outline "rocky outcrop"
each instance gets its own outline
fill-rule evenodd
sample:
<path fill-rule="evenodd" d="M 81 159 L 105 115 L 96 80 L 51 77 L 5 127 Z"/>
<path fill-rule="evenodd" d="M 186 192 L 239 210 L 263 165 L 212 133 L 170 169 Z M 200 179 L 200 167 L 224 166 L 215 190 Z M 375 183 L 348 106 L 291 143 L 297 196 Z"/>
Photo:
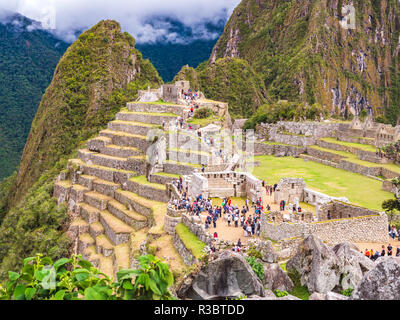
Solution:
<path fill-rule="evenodd" d="M 250 296 L 254 295 L 264 297 L 265 291 L 261 282 L 245 259 L 240 254 L 229 251 L 224 251 L 215 256 L 213 260 L 202 266 L 200 270 L 195 274 L 187 277 L 177 291 L 178 297 L 182 299 L 203 300 L 220 300 L 228 297 L 232 297 Z"/>
<path fill-rule="evenodd" d="M 325 300 L 329 301 L 344 300 L 349 300 L 349 297 L 333 292 L 329 292 L 325 294 L 314 292 L 309 298 L 309 300 Z"/>
<path fill-rule="evenodd" d="M 296 272 L 300 275 L 301 284 L 306 286 L 311 293 L 317 292 L 326 293 L 333 290 L 339 282 L 341 271 L 343 264 L 341 260 L 337 257 L 335 253 L 330 247 L 326 245 L 317 237 L 309 235 L 299 247 L 296 254 L 287 264 L 287 270 L 290 272 L 294 270 Z"/>
<path fill-rule="evenodd" d="M 365 275 L 351 297 L 352 300 L 400 300 L 400 258 L 388 257 L 378 261 L 376 266 Z"/>
<path fill-rule="evenodd" d="M 260 251 L 261 255 L 261 259 L 263 262 L 270 263 L 276 263 L 278 260 L 278 255 L 274 248 L 271 241 L 262 241 L 257 244 L 257 250 Z"/>
<path fill-rule="evenodd" d="M 278 264 L 265 264 L 264 267 L 264 273 L 263 283 L 266 289 L 269 289 L 273 291 L 277 290 L 281 291 L 285 291 L 289 292 L 293 290 L 294 286 L 293 283 L 289 277 L 281 268 Z"/>
<path fill-rule="evenodd" d="M 355 288 L 360 282 L 364 274 L 374 268 L 374 262 L 359 252 L 358 248 L 351 244 L 347 243 L 336 245 L 333 249 L 336 255 L 341 261 L 343 266 L 341 270 L 341 276 L 339 285 L 343 291 L 350 288 Z"/>

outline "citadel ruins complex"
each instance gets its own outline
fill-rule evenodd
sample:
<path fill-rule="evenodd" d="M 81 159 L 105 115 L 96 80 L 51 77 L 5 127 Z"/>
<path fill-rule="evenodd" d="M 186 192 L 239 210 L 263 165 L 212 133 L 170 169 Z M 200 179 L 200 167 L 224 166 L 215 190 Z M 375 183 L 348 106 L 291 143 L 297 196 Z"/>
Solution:
<path fill-rule="evenodd" d="M 230 197 L 265 198 L 262 181 L 247 171 L 249 164 L 257 166 L 250 154 L 249 140 L 236 142 L 228 149 L 223 141 L 229 131 L 229 138 L 237 134 L 230 130 L 241 128 L 242 123 L 231 122 L 227 103 L 206 100 L 202 93 L 197 93 L 195 104 L 198 109 L 208 108 L 220 119 L 203 127 L 189 122 L 190 107 L 185 97 L 190 88 L 190 82 L 180 81 L 172 85 L 163 85 L 160 89 L 140 91 L 138 101 L 129 103 L 99 135 L 87 142 L 87 148 L 79 151 L 79 159 L 70 159 L 67 170 L 60 173 L 58 180 L 55 184 L 54 195 L 60 203 L 66 203 L 72 220 L 68 233 L 74 244 L 73 252 L 80 253 L 106 273 L 112 275 L 121 268 L 130 268 L 135 265 L 136 257 L 153 243 L 159 243 L 167 256 L 176 250 L 187 265 L 197 261 L 174 230 L 181 222 L 203 242 L 210 246 L 213 239 L 197 217 L 191 217 L 167 204 L 172 199 L 182 197 L 173 183 L 182 176 L 184 186 L 193 198 L 201 193 L 204 197 L 219 198 Z M 262 124 L 257 128 L 254 149 L 255 155 L 293 156 L 358 173 L 381 180 L 384 189 L 390 191 L 393 187 L 389 180 L 400 175 L 384 166 L 391 161 L 380 156 L 376 152 L 350 148 L 323 140 L 327 138 L 379 147 L 400 139 L 400 128 L 373 123 L 369 117 L 363 124 L 357 117 L 352 123 L 326 122 L 280 122 L 276 124 Z M 303 179 L 288 177 L 279 181 L 269 181 L 278 184 L 273 201 L 277 204 L 283 200 L 289 204 L 306 203 L 315 208 L 315 212 L 282 212 L 274 210 L 262 214 L 262 237 L 284 243 L 286 247 L 309 235 L 316 235 L 328 243 L 335 244 L 345 241 L 354 242 L 379 242 L 387 240 L 388 217 L 383 213 L 353 205 L 345 198 L 335 198 L 308 188 Z M 365 167 L 328 150 L 340 150 L 356 155 L 358 159 L 375 163 L 376 167 Z M 179 116 L 185 120 L 181 128 L 178 122 Z M 218 243 L 229 245 L 223 238 Z M 208 136 L 213 137 L 213 143 L 209 144 Z"/>

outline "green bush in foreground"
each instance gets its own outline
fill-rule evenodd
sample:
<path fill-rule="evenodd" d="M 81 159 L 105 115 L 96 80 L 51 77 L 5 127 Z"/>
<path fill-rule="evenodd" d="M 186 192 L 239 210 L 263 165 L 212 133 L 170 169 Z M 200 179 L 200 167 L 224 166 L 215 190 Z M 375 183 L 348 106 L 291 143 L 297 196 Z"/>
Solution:
<path fill-rule="evenodd" d="M 149 255 L 139 257 L 139 269 L 118 271 L 116 282 L 93 266 L 90 262 L 83 260 L 81 256 L 74 256 L 70 259 L 62 258 L 54 262 L 48 257 L 38 256 L 24 259 L 24 266 L 20 273 L 9 271 L 9 280 L 5 288 L 0 286 L 0 300 L 175 300 L 168 288 L 174 283 L 174 278 L 167 265 L 156 257 Z"/>
<path fill-rule="evenodd" d="M 252 268 L 254 272 L 259 278 L 262 282 L 263 281 L 265 274 L 264 268 L 262 264 L 256 261 L 258 260 L 254 257 L 247 257 L 246 260 L 250 265 Z"/>

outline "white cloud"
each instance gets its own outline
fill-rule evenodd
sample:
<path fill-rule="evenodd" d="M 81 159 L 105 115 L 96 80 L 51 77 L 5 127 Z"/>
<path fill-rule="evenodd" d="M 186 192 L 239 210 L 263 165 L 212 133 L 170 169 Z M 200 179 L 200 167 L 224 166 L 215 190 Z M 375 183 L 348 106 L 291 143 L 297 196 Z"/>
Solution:
<path fill-rule="evenodd" d="M 87 29 L 104 19 L 111 19 L 119 21 L 123 29 L 134 35 L 138 42 L 144 42 L 155 41 L 161 38 L 177 42 L 182 41 L 177 34 L 170 32 L 168 24 L 152 24 L 152 18 L 159 16 L 166 16 L 180 21 L 195 31 L 195 37 L 204 38 L 212 38 L 218 36 L 207 31 L 203 24 L 208 21 L 216 21 L 222 16 L 227 19 L 241 0 L 111 0 L 0 0 L 0 9 L 18 12 L 32 19 L 40 21 L 45 28 L 51 28 L 56 27 L 57 34 L 69 41 L 75 40 L 75 32 Z"/>

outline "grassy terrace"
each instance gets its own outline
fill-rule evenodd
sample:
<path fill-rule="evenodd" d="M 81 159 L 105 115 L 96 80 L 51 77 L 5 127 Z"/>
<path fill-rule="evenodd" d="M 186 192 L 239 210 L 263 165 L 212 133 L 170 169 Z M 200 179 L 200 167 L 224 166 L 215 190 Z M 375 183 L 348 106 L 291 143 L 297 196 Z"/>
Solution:
<path fill-rule="evenodd" d="M 371 145 L 362 144 L 358 143 L 353 143 L 341 141 L 334 138 L 323 138 L 319 140 L 321 140 L 330 143 L 332 143 L 348 147 L 350 147 L 358 149 L 365 151 L 374 152 L 374 154 L 377 150 L 377 148 Z"/>
<path fill-rule="evenodd" d="M 154 124 L 152 124 L 147 123 L 132 121 L 115 120 L 111 123 L 120 124 L 127 124 L 133 126 L 145 127 L 154 128 L 158 126 Z"/>
<path fill-rule="evenodd" d="M 266 141 L 261 144 L 264 144 L 271 145 L 286 146 L 291 147 L 300 148 L 299 146 L 287 144 L 275 142 L 270 141 Z"/>
<path fill-rule="evenodd" d="M 157 172 L 159 173 L 152 174 L 158 176 L 171 178 L 178 179 L 180 178 L 178 177 L 182 177 L 180 175 L 176 174 L 161 172 Z"/>
<path fill-rule="evenodd" d="M 178 117 L 178 115 L 173 113 L 163 113 L 145 112 L 137 112 L 129 111 L 127 107 L 121 109 L 121 113 L 131 114 L 144 115 L 157 116 L 174 117 Z"/>
<path fill-rule="evenodd" d="M 314 149 L 335 154 L 340 155 L 346 158 L 344 160 L 361 165 L 367 167 L 382 167 L 394 172 L 396 172 L 400 174 L 400 166 L 399 166 L 395 164 L 378 164 L 358 159 L 356 155 L 348 152 L 332 150 L 332 149 L 323 148 L 318 146 L 313 146 L 310 148 Z"/>
<path fill-rule="evenodd" d="M 371 209 L 382 211 L 381 205 L 383 201 L 393 198 L 393 194 L 381 190 L 383 183 L 358 174 L 335 168 L 311 161 L 307 162 L 300 158 L 284 157 L 286 158 L 276 158 L 272 156 L 259 156 L 254 159 L 260 162 L 260 166 L 254 169 L 253 174 L 257 177 L 265 181 L 269 184 L 277 183 L 283 178 L 289 177 L 298 178 L 303 178 L 309 187 L 317 191 L 336 197 L 347 197 L 353 203 Z"/>
<path fill-rule="evenodd" d="M 190 124 L 197 125 L 201 127 L 205 127 L 215 122 L 220 122 L 224 120 L 222 119 L 224 118 L 213 115 L 213 116 L 203 119 L 192 119 L 188 120 L 189 125 Z"/>
<path fill-rule="evenodd" d="M 199 260 L 204 255 L 203 251 L 206 245 L 205 243 L 201 241 L 182 223 L 181 223 L 176 226 L 176 231 L 179 237 L 184 244 L 187 249 L 192 253 L 195 258 Z"/>
<path fill-rule="evenodd" d="M 161 184 L 153 183 L 149 182 L 144 175 L 140 176 L 136 176 L 130 179 L 130 181 L 136 182 L 136 183 L 147 186 L 157 189 L 162 190 L 166 190 L 166 186 Z"/>
<path fill-rule="evenodd" d="M 131 102 L 129 103 L 136 104 L 141 104 L 156 105 L 160 105 L 173 106 L 184 107 L 184 106 L 176 104 L 166 102 L 162 100 L 157 100 L 159 101 L 151 102 L 142 102 L 134 101 L 136 102 Z"/>
<path fill-rule="evenodd" d="M 187 163 L 179 162 L 171 160 L 167 160 L 166 162 L 165 160 L 165 163 L 170 164 L 179 165 L 188 166 L 196 168 L 202 168 L 202 165 L 197 164 Z"/>
<path fill-rule="evenodd" d="M 186 153 L 196 154 L 201 155 L 208 156 L 212 155 L 208 152 L 195 150 L 186 149 L 170 148 L 167 151 L 173 152 Z"/>

